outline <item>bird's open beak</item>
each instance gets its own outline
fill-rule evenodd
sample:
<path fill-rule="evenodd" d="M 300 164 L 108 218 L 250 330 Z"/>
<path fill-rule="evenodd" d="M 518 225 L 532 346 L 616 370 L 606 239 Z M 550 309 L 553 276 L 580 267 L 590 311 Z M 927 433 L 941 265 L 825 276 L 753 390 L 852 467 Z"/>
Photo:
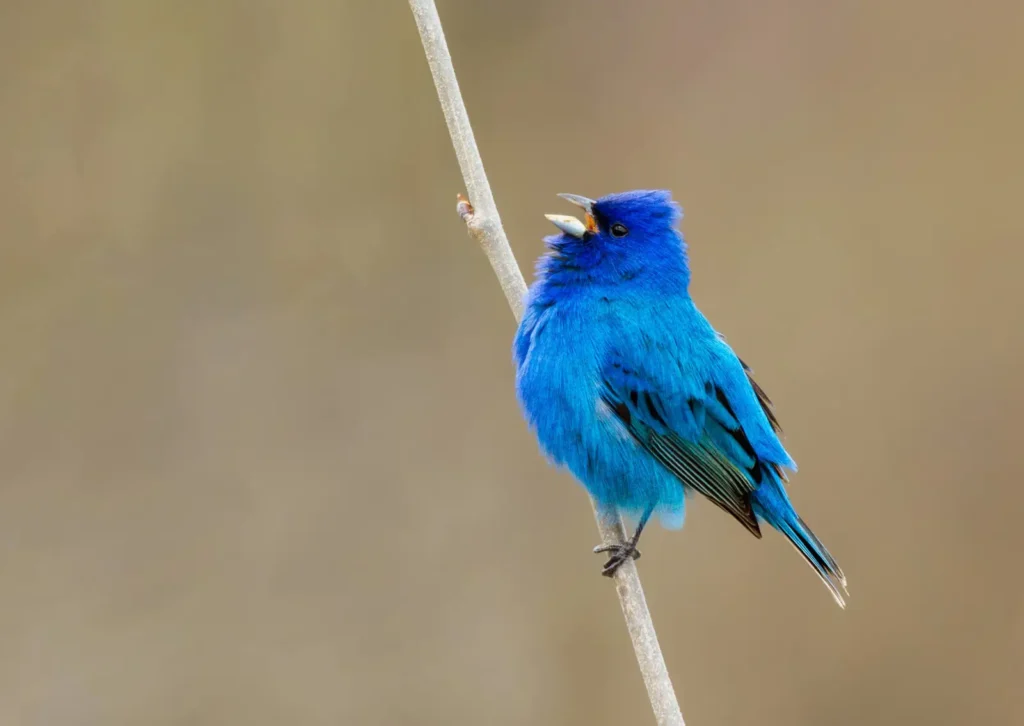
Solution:
<path fill-rule="evenodd" d="M 583 209 L 585 213 L 584 223 L 574 217 L 565 215 L 544 215 L 548 220 L 565 233 L 581 239 L 588 233 L 596 233 L 598 229 L 592 210 L 593 200 L 578 195 L 566 194 L 558 194 L 558 196 Z"/>
<path fill-rule="evenodd" d="M 545 217 L 563 232 L 571 236 L 582 239 L 587 231 L 585 225 L 575 217 L 567 215 L 562 215 L 546 214 Z"/>

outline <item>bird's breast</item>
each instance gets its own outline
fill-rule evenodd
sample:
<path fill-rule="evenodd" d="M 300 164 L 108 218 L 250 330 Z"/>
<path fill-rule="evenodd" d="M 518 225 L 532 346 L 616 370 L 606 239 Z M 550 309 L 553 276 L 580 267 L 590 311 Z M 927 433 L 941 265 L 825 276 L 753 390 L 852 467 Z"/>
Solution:
<path fill-rule="evenodd" d="M 580 307 L 557 305 L 545 310 L 531 334 L 529 347 L 517 371 L 517 393 L 526 417 L 546 452 L 559 463 L 565 463 L 566 459 L 594 438 L 596 429 L 603 428 L 605 424 L 599 410 L 600 370 L 605 342 L 594 324 L 594 316 Z"/>

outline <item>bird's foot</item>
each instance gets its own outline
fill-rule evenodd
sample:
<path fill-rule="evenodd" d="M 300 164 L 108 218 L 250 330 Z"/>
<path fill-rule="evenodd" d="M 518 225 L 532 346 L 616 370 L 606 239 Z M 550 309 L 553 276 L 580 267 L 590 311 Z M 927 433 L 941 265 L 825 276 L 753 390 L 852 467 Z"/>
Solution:
<path fill-rule="evenodd" d="M 628 542 L 605 545 L 601 545 L 594 548 L 594 553 L 601 553 L 605 552 L 610 553 L 609 558 L 602 568 L 602 575 L 608 577 L 612 577 L 621 565 L 629 559 L 636 560 L 640 558 L 641 554 L 634 542 Z"/>

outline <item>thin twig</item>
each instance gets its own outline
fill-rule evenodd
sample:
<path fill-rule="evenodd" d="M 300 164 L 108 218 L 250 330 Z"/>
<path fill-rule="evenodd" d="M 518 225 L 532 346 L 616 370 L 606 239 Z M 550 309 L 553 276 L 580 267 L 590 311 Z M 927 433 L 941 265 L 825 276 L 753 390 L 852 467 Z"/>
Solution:
<path fill-rule="evenodd" d="M 433 0 L 409 0 L 412 9 L 469 196 L 469 201 L 459 195 L 457 211 L 466 223 L 469 232 L 486 254 L 496 274 L 517 322 L 522 314 L 526 284 L 507 240 L 485 172 L 458 84 L 438 13 Z M 657 721 L 660 726 L 686 726 L 664 661 L 636 567 L 631 559 L 617 569 L 614 579 L 621 606 L 639 665 Z M 603 544 L 623 542 L 626 536 L 621 517 L 616 513 L 601 512 L 595 505 L 595 515 Z"/>

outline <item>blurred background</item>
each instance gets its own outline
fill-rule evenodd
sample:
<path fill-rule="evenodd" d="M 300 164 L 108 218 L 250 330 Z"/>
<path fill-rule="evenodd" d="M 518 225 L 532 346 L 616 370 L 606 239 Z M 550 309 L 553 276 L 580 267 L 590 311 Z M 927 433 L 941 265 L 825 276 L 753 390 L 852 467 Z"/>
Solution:
<path fill-rule="evenodd" d="M 0 723 L 13 726 L 271 724 L 608 724 L 653 722 L 613 589 L 590 550 L 598 538 L 584 490 L 545 463 L 516 408 L 510 350 L 515 325 L 490 269 L 453 210 L 461 181 L 409 8 L 404 2 L 205 2 L 8 0 L 0 6 Z M 684 532 L 649 531 L 639 569 L 689 724 L 1007 724 L 1024 722 L 1019 680 L 1024 664 L 1022 429 L 1024 174 L 1024 5 L 1011 2 L 854 1 L 452 0 L 438 3 L 475 130 L 513 247 L 528 274 L 551 229 L 543 212 L 571 213 L 555 192 L 597 195 L 639 187 L 670 187 L 685 208 L 697 301 L 772 395 L 800 470 L 790 488 L 797 506 L 847 570 L 852 598 L 844 613 L 780 536 L 757 541 L 705 501 L 693 501 Z"/>

